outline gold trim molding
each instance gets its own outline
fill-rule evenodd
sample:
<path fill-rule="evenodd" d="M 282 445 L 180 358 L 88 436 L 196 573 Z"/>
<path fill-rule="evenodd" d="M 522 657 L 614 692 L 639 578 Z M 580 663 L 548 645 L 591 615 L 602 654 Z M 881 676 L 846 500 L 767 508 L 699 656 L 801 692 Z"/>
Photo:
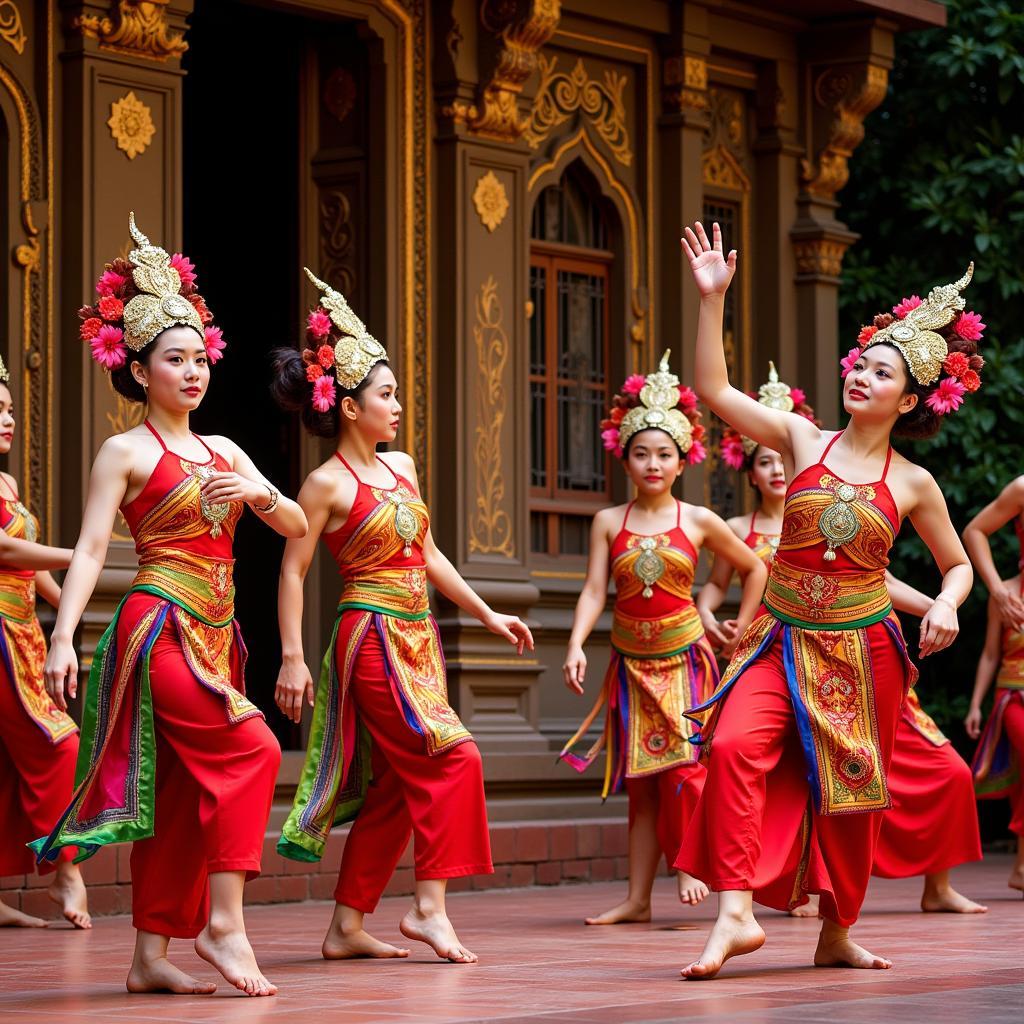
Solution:
<path fill-rule="evenodd" d="M 162 62 L 172 58 L 179 58 L 189 49 L 183 33 L 170 29 L 167 23 L 166 8 L 170 0 L 118 0 L 115 10 L 112 4 L 111 16 L 79 15 L 74 23 L 84 37 L 98 40 L 102 48 Z"/>
<path fill-rule="evenodd" d="M 12 0 L 0 0 L 0 38 L 11 46 L 20 56 L 24 51 L 27 40 L 23 27 L 20 10 Z"/>
<path fill-rule="evenodd" d="M 156 131 L 149 107 L 136 97 L 133 91 L 129 91 L 126 95 L 111 103 L 111 116 L 106 122 L 119 149 L 126 153 L 127 159 L 132 160 L 148 148 Z"/>
<path fill-rule="evenodd" d="M 682 113 L 687 111 L 704 112 L 708 107 L 708 63 L 702 56 L 683 55 L 666 58 L 663 64 L 662 89 L 662 99 L 664 110 Z"/>
<path fill-rule="evenodd" d="M 591 78 L 581 57 L 570 73 L 556 71 L 557 56 L 546 58 L 541 54 L 537 59 L 540 72 L 540 86 L 522 135 L 532 149 L 537 149 L 553 130 L 580 109 L 584 112 L 615 158 L 626 167 L 632 164 L 633 156 L 630 145 L 623 95 L 628 77 L 612 70 L 605 70 L 603 83 Z"/>
<path fill-rule="evenodd" d="M 482 223 L 492 234 L 504 220 L 510 206 L 504 185 L 491 169 L 477 180 L 472 197 L 473 204 Z"/>
<path fill-rule="evenodd" d="M 474 452 L 476 494 L 475 511 L 470 523 L 469 553 L 498 554 L 510 559 L 516 557 L 511 518 L 504 506 L 505 498 L 502 452 L 502 433 L 507 403 L 504 376 L 509 354 L 509 339 L 503 323 L 503 313 L 495 278 L 491 274 L 481 286 L 475 302 L 476 322 L 473 329 L 479 377 Z"/>
<path fill-rule="evenodd" d="M 702 153 L 702 177 L 705 185 L 722 188 L 744 193 L 751 192 L 751 181 L 736 158 L 724 145 L 720 144 Z"/>
<path fill-rule="evenodd" d="M 793 245 L 798 275 L 824 276 L 838 279 L 841 275 L 842 262 L 849 243 L 831 238 L 795 240 Z"/>

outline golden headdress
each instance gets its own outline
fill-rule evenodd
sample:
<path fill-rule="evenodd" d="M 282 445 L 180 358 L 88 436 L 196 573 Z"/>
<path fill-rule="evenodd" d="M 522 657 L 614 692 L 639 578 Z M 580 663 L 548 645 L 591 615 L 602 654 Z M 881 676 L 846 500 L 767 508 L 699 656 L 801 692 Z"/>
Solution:
<path fill-rule="evenodd" d="M 3 360 L 2 356 L 0 356 L 0 383 L 8 384 L 10 381 L 10 374 Z"/>
<path fill-rule="evenodd" d="M 657 371 L 648 375 L 639 393 L 640 405 L 629 410 L 622 419 L 618 434 L 618 447 L 623 450 L 634 434 L 647 429 L 659 429 L 668 434 L 676 443 L 684 455 L 689 451 L 693 443 L 691 422 L 678 407 L 681 397 L 679 377 L 670 372 L 668 364 L 670 350 L 666 350 Z"/>
<path fill-rule="evenodd" d="M 171 256 L 163 249 L 150 243 L 149 238 L 137 228 L 132 211 L 129 218 L 129 229 L 136 246 L 128 255 L 134 283 L 141 292 L 128 300 L 123 312 L 125 344 L 133 351 L 139 352 L 163 331 L 177 325 L 192 327 L 200 337 L 204 339 L 204 324 L 194 304 L 180 294 L 182 279 L 177 270 L 171 266 Z"/>
<path fill-rule="evenodd" d="M 971 280 L 975 264 L 971 262 L 962 278 L 953 283 L 933 288 L 925 301 L 888 326 L 876 331 L 864 345 L 865 349 L 881 342 L 889 343 L 898 349 L 903 356 L 915 380 L 922 386 L 929 386 L 939 378 L 949 350 L 946 341 L 936 330 L 949 324 L 965 307 L 965 301 L 961 293 Z"/>
<path fill-rule="evenodd" d="M 353 390 L 359 386 L 377 362 L 388 361 L 387 352 L 379 342 L 369 334 L 364 324 L 352 310 L 344 296 L 329 285 L 315 276 L 308 268 L 303 268 L 309 279 L 322 293 L 319 303 L 327 312 L 332 323 L 342 333 L 334 348 L 335 373 L 339 384 L 346 390 Z"/>

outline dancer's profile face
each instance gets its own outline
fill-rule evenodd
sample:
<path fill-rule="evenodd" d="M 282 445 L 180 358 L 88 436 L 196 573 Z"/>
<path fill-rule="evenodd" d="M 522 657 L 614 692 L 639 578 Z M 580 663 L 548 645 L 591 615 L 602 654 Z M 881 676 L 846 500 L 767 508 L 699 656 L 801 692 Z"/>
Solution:
<path fill-rule="evenodd" d="M 894 420 L 915 406 L 917 399 L 915 395 L 907 393 L 909 376 L 905 362 L 898 351 L 887 344 L 877 344 L 866 349 L 861 354 L 844 380 L 843 393 L 844 408 L 853 418 L 868 422 Z"/>
<path fill-rule="evenodd" d="M 624 462 L 627 474 L 637 489 L 637 493 L 652 497 L 668 491 L 685 469 L 685 463 L 676 442 L 662 430 L 650 429 L 638 432 L 631 441 Z"/>
<path fill-rule="evenodd" d="M 12 395 L 7 385 L 0 382 L 0 454 L 7 454 L 13 446 L 15 423 Z"/>
<path fill-rule="evenodd" d="M 177 413 L 191 411 L 198 407 L 208 388 L 210 376 L 210 366 L 204 341 L 191 327 L 175 326 L 164 331 L 159 335 L 145 365 L 137 361 L 132 364 L 132 372 L 140 383 L 145 382 L 149 404 Z"/>
<path fill-rule="evenodd" d="M 749 472 L 749 478 L 751 483 L 765 499 L 782 497 L 786 490 L 785 470 L 781 454 L 765 446 L 759 446 L 755 452 L 752 466 Z"/>
<path fill-rule="evenodd" d="M 398 385 L 394 374 L 388 364 L 381 362 L 371 372 L 370 379 L 355 399 L 347 396 L 341 402 L 342 416 L 375 444 L 393 441 L 397 435 L 402 409 L 397 397 Z"/>

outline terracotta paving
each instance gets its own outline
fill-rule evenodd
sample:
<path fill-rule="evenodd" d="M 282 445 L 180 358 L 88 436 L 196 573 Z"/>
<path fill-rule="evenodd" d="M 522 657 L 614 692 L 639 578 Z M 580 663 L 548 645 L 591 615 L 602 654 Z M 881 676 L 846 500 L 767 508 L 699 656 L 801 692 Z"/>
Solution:
<path fill-rule="evenodd" d="M 991 906 L 988 915 L 965 917 L 917 913 L 918 881 L 874 881 L 857 935 L 865 945 L 895 959 L 890 972 L 822 970 L 809 967 L 817 924 L 766 911 L 762 915 L 769 941 L 759 953 L 729 964 L 714 983 L 678 981 L 677 967 L 697 955 L 712 908 L 683 911 L 675 902 L 671 879 L 658 880 L 653 924 L 589 929 L 580 924 L 583 915 L 612 905 L 624 891 L 622 882 L 454 894 L 448 905 L 464 939 L 482 956 L 479 965 L 464 967 L 442 963 L 418 949 L 409 961 L 323 962 L 318 949 L 332 907 L 326 902 L 251 907 L 247 914 L 251 934 L 266 973 L 282 988 L 278 998 L 251 1001 L 223 986 L 213 997 L 128 996 L 122 986 L 133 940 L 128 917 L 104 917 L 90 934 L 63 929 L 0 932 L 0 1019 L 7 1024 L 58 1021 L 68 1024 L 129 1021 L 212 1022 L 438 1024 L 492 1021 L 544 1024 L 656 1024 L 669 1021 L 792 1022 L 823 1024 L 890 1022 L 911 1024 L 1020 1024 L 1024 1019 L 1024 902 L 1004 886 L 1010 859 L 1002 855 L 955 872 L 961 890 Z M 408 900 L 386 899 L 370 924 L 381 938 L 398 940 L 397 922 Z M 172 954 L 180 965 L 204 979 L 215 975 L 184 942 L 173 942 Z"/>

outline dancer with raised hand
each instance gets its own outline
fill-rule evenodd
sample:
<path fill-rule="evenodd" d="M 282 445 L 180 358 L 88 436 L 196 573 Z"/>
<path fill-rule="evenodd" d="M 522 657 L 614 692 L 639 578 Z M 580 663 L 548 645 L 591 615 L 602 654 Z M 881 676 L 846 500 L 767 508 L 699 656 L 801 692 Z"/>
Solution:
<path fill-rule="evenodd" d="M 72 796 L 79 732 L 72 718 L 49 698 L 44 686 L 45 641 L 35 611 L 37 594 L 56 607 L 61 591 L 48 570 L 67 568 L 72 551 L 37 543 L 40 523 L 19 498 L 17 483 L 8 473 L 0 473 L 0 750 L 0 817 L 6 834 L 0 845 L 0 876 L 24 875 L 35 870 L 35 859 L 25 845 L 51 826 Z M 74 849 L 65 849 L 54 864 L 42 865 L 41 873 L 57 872 L 47 891 L 68 921 L 81 930 L 91 928 L 86 889 L 79 868 L 73 863 Z M 0 358 L 0 455 L 12 449 L 16 422 L 8 372 Z M 46 927 L 46 921 L 17 910 L 0 899 L 0 927 Z"/>
<path fill-rule="evenodd" d="M 308 432 L 335 442 L 335 452 L 305 480 L 297 499 L 309 518 L 310 532 L 286 545 L 278 599 L 283 658 L 275 695 L 279 708 L 294 721 L 300 721 L 304 700 L 315 707 L 306 760 L 293 807 L 277 846 L 281 855 L 302 861 L 320 861 L 331 827 L 355 819 L 345 845 L 335 892 L 335 908 L 321 952 L 326 959 L 406 957 L 410 950 L 378 940 L 364 929 L 364 916 L 374 911 L 411 835 L 415 841 L 415 898 L 399 927 L 405 937 L 427 943 L 441 959 L 464 964 L 479 959 L 458 937 L 446 912 L 445 895 L 449 878 L 492 872 L 481 758 L 475 742 L 448 702 L 445 668 L 438 628 L 429 610 L 427 583 L 522 653 L 534 647 L 530 630 L 518 617 L 493 612 L 462 578 L 433 541 L 412 458 L 403 452 L 377 453 L 377 446 L 395 440 L 401 417 L 397 382 L 383 346 L 371 336 L 342 295 L 306 271 L 323 296 L 307 319 L 307 349 L 278 349 L 272 391 L 282 407 L 299 413 Z M 302 646 L 303 583 L 320 538 L 337 563 L 342 581 L 338 614 L 315 694 Z"/>
<path fill-rule="evenodd" d="M 686 468 L 706 457 L 696 396 L 669 371 L 667 351 L 656 373 L 628 377 L 602 426 L 606 447 L 618 457 L 637 495 L 633 501 L 597 512 L 592 525 L 587 576 L 576 610 L 563 671 L 565 685 L 582 696 L 587 663 L 583 647 L 605 607 L 610 576 L 616 586 L 609 667 L 596 703 L 560 756 L 580 772 L 606 750 L 603 797 L 625 786 L 629 800 L 629 877 L 627 899 L 603 914 L 586 919 L 586 924 L 601 925 L 650 920 L 652 888 L 662 852 L 672 865 L 702 789 L 705 771 L 686 735 L 684 713 L 712 695 L 718 683 L 717 667 L 691 596 L 699 551 L 705 547 L 746 578 L 738 625 L 748 625 L 760 601 L 767 574 L 760 561 L 711 510 L 676 500 L 671 490 Z M 680 901 L 694 906 L 709 894 L 705 883 L 682 870 L 676 874 Z M 583 757 L 571 752 L 604 709 L 606 714 L 601 736 Z"/>
<path fill-rule="evenodd" d="M 696 358 L 696 392 L 727 424 L 782 454 L 789 486 L 780 541 L 760 614 L 743 634 L 719 690 L 695 715 L 702 719 L 701 740 L 711 746 L 704 792 L 676 865 L 705 879 L 720 894 L 719 915 L 700 957 L 681 972 L 691 979 L 714 977 L 728 958 L 759 949 L 765 936 L 753 915 L 752 899 L 785 910 L 819 892 L 824 920 L 814 957 L 815 965 L 884 969 L 892 962 L 860 947 L 849 936 L 867 889 L 882 812 L 891 805 L 886 776 L 903 702 L 915 677 L 884 581 L 889 552 L 903 518 L 909 518 L 931 551 L 943 578 L 942 589 L 922 620 L 921 657 L 948 646 L 958 633 L 956 609 L 969 593 L 973 573 L 931 474 L 891 450 L 890 435 L 928 437 L 981 381 L 968 364 L 977 342 L 964 337 L 962 291 L 972 276 L 903 302 L 865 329 L 845 361 L 844 405 L 851 418 L 846 430 L 826 433 L 802 416 L 765 407 L 730 385 L 723 346 L 723 299 L 736 269 L 736 252 L 724 253 L 717 224 L 711 242 L 699 222 L 682 241 L 701 299 Z"/>
<path fill-rule="evenodd" d="M 137 946 L 127 980 L 128 991 L 208 994 L 217 986 L 189 977 L 166 958 L 171 937 L 194 938 L 197 953 L 247 996 L 269 996 L 277 991 L 260 971 L 244 928 L 243 883 L 259 874 L 263 842 L 280 760 L 280 749 L 261 712 L 244 694 L 245 645 L 233 616 L 233 536 L 246 505 L 279 534 L 298 538 L 307 530 L 302 510 L 270 485 L 240 448 L 225 436 L 198 437 L 189 430 L 190 413 L 200 405 L 225 344 L 195 284 L 194 266 L 178 253 L 171 257 L 139 231 L 131 215 L 129 225 L 134 247 L 127 257 L 108 264 L 97 286 L 98 302 L 81 310 L 81 333 L 120 396 L 147 406 L 144 423 L 104 441 L 93 465 L 81 531 L 63 589 L 45 670 L 47 690 L 61 709 L 77 691 L 79 668 L 72 637 L 98 580 L 119 509 L 135 539 L 140 569 L 96 649 L 88 683 L 77 791 L 49 836 L 33 844 L 41 860 L 55 858 L 63 847 L 78 846 L 80 860 L 110 843 L 131 842 L 132 914 Z"/>

